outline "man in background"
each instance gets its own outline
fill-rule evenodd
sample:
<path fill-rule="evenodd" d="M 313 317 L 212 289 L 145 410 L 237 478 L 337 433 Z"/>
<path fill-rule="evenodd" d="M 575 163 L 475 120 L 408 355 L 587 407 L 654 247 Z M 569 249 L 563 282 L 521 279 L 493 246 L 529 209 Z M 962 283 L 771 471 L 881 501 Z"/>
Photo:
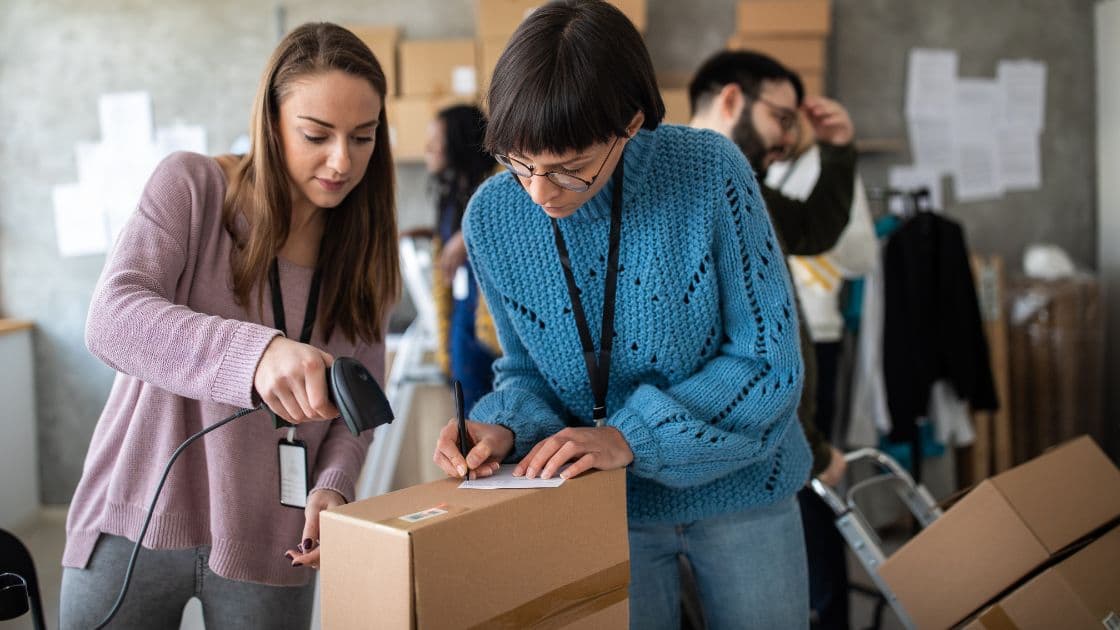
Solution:
<path fill-rule="evenodd" d="M 821 97 L 806 97 L 800 77 L 770 57 L 749 51 L 722 51 L 704 62 L 688 87 L 693 117 L 690 126 L 711 129 L 736 142 L 763 183 L 772 164 L 801 154 L 815 144 L 819 155 L 819 176 L 806 197 L 799 199 L 782 194 L 780 185 L 760 187 L 785 255 L 814 256 L 828 252 L 837 242 L 849 222 L 856 179 L 855 166 L 854 127 L 846 109 L 837 102 Z M 832 524 L 832 511 L 807 488 L 800 495 L 809 561 L 811 601 L 815 628 L 848 628 L 847 572 L 843 540 Z M 830 445 L 820 427 L 831 428 L 831 418 L 819 417 L 817 405 L 818 388 L 816 355 L 803 319 L 801 323 L 801 345 L 805 368 L 805 384 L 798 413 L 814 455 L 813 474 L 832 486 L 842 481 L 845 465 L 842 453 Z M 829 368 L 834 368 L 834 357 L 829 357 Z M 830 404 L 820 411 L 831 414 Z"/>

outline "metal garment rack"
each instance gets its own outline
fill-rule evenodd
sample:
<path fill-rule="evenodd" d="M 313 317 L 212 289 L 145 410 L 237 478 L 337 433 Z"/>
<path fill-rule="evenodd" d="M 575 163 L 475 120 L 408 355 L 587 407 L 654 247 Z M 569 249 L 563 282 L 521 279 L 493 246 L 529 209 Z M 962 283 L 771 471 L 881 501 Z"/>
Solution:
<path fill-rule="evenodd" d="M 416 386 L 423 384 L 445 383 L 446 379 L 437 365 L 426 360 L 437 347 L 437 315 L 431 288 L 430 276 L 433 263 L 429 247 L 431 235 L 428 231 L 418 230 L 402 234 L 399 240 L 400 264 L 405 288 L 417 311 L 415 319 L 400 336 L 387 341 L 387 346 L 395 352 L 385 389 L 386 396 L 394 412 L 395 421 L 377 428 L 356 488 L 356 498 L 361 499 L 379 495 L 390 491 L 407 430 L 411 406 Z"/>

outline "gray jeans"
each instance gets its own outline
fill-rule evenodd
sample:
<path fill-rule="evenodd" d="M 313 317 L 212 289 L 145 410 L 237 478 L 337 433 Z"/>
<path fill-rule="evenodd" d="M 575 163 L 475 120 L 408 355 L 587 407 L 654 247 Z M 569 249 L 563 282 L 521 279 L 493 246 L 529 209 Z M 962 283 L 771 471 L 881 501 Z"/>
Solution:
<path fill-rule="evenodd" d="M 126 598 L 108 628 L 179 629 L 185 603 L 192 597 L 200 598 L 206 630 L 241 629 L 281 629 L 306 630 L 310 625 L 314 593 L 314 581 L 303 587 L 280 587 L 226 579 L 211 572 L 208 566 L 209 546 L 178 550 L 141 549 Z M 116 601 L 134 543 L 122 537 L 101 535 L 86 569 L 65 568 L 62 579 L 60 609 L 60 625 L 63 630 L 89 630 L 101 621 Z"/>

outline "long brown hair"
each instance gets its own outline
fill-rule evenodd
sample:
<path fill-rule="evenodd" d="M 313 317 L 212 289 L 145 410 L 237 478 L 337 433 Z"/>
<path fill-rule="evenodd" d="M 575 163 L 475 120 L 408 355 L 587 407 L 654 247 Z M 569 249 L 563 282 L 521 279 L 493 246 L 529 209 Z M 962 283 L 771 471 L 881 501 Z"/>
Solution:
<path fill-rule="evenodd" d="M 279 129 L 279 107 L 295 80 L 334 69 L 367 80 L 383 100 L 375 135 L 375 148 L 360 182 L 337 207 L 327 212 L 317 265 L 323 278 L 316 322 L 326 340 L 338 326 L 349 341 L 381 342 L 381 327 L 400 292 L 393 166 L 385 110 L 386 80 L 382 67 L 368 47 L 350 31 L 330 23 L 308 23 L 291 31 L 276 48 L 259 83 L 250 122 L 251 146 L 231 172 L 223 208 L 223 222 L 237 243 L 231 255 L 233 292 L 239 304 L 247 306 L 253 287 L 258 287 L 257 310 L 263 310 L 263 291 L 271 263 L 289 235 L 292 202 Z M 240 215 L 248 221 L 249 231 L 242 235 L 237 228 Z"/>

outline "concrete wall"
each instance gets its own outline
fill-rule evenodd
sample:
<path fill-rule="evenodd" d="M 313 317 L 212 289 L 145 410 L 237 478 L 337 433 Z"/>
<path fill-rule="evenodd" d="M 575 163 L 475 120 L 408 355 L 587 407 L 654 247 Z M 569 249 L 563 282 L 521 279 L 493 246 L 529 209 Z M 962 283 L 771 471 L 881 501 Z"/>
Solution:
<path fill-rule="evenodd" d="M 66 503 L 78 479 L 89 438 L 112 379 L 112 372 L 87 354 L 82 339 L 85 311 L 104 258 L 97 256 L 63 259 L 57 254 L 50 187 L 75 180 L 74 142 L 97 139 L 97 96 L 110 91 L 147 90 L 152 94 L 157 125 L 178 119 L 207 126 L 211 152 L 223 151 L 244 128 L 257 76 L 278 36 L 277 4 L 260 0 L 168 2 L 149 0 L 2 0 L 0 12 L 0 315 L 35 319 L 40 455 L 44 503 Z M 998 201 L 950 208 L 966 225 L 973 248 L 1018 257 L 1026 243 L 1045 238 L 1066 247 L 1082 265 L 1095 266 L 1096 246 L 1093 1 L 997 0 L 981 3 L 962 0 L 834 0 L 831 90 L 851 107 L 861 137 L 903 138 L 902 101 L 907 50 L 912 46 L 954 47 L 961 52 L 963 75 L 992 76 L 997 59 L 1021 56 L 1045 60 L 1050 65 L 1046 128 L 1043 138 L 1043 190 L 1010 195 Z M 647 39 L 658 72 L 688 74 L 732 33 L 735 12 L 733 0 L 650 0 Z M 470 0 L 301 0 L 283 5 L 288 26 L 310 19 L 402 24 L 408 38 L 473 36 L 473 12 Z M 418 166 L 399 168 L 401 226 L 428 223 L 431 212 Z M 868 156 L 863 168 L 870 185 L 882 184 L 886 165 L 910 161 L 905 153 Z"/>

